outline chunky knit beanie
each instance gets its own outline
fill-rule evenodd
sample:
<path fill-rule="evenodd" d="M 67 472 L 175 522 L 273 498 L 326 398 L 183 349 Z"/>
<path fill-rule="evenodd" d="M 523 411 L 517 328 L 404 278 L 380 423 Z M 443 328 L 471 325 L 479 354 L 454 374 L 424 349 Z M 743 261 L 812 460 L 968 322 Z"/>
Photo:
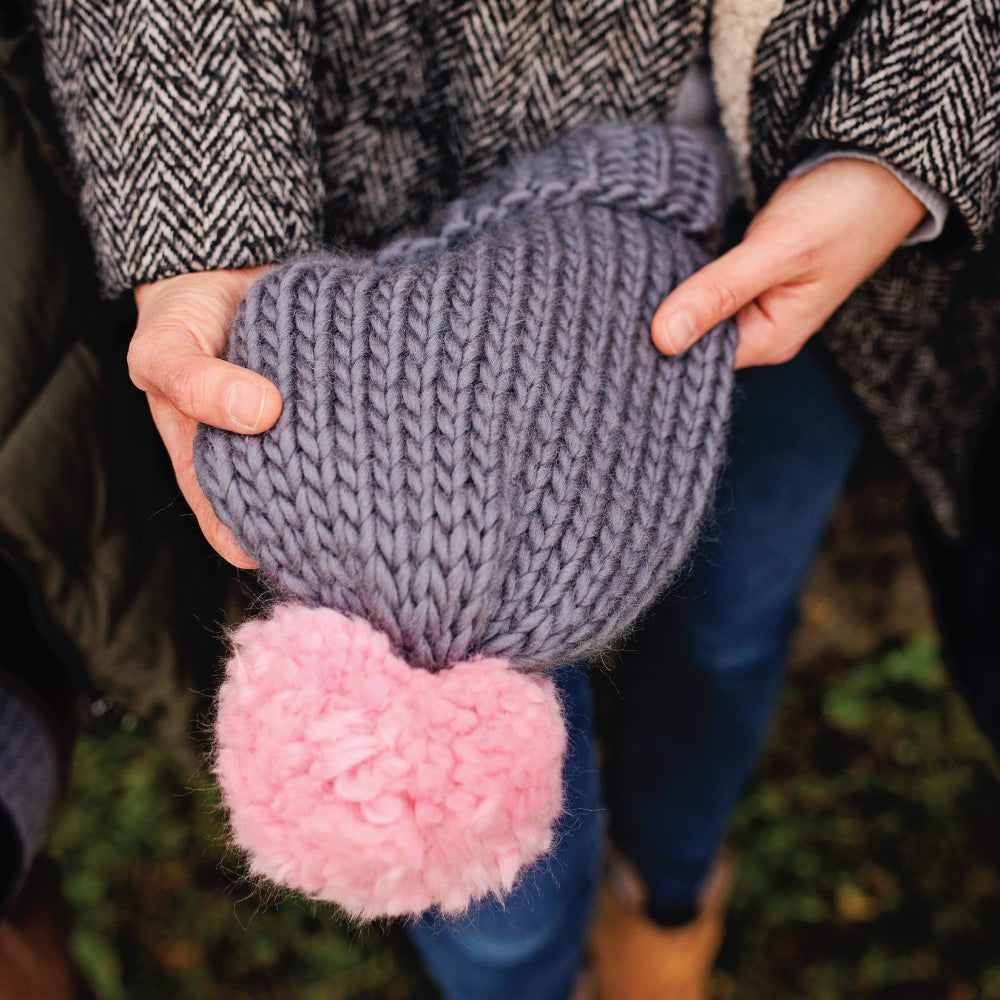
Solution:
<path fill-rule="evenodd" d="M 465 908 L 472 899 L 509 891 L 522 868 L 549 848 L 561 804 L 561 766 L 567 740 L 550 670 L 606 649 L 675 577 L 696 538 L 722 455 L 731 394 L 734 327 L 721 326 L 677 359 L 659 355 L 649 338 L 655 306 L 703 262 L 719 228 L 720 186 L 715 161 L 687 132 L 649 125 L 608 125 L 575 131 L 545 151 L 512 165 L 488 188 L 453 203 L 428 235 L 396 242 L 371 259 L 337 254 L 294 262 L 263 277 L 245 299 L 230 336 L 228 359 L 271 378 L 283 394 L 284 410 L 274 429 L 255 438 L 202 427 L 196 441 L 196 467 L 204 492 L 273 588 L 278 601 L 269 618 L 240 627 L 217 706 L 215 767 L 235 839 L 257 874 L 343 906 L 359 918 Z"/>

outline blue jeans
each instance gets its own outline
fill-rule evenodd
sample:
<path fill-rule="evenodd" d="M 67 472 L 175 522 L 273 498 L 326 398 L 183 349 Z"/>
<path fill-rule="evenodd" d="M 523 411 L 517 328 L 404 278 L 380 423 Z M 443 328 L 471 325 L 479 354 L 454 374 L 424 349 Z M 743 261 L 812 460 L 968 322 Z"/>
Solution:
<path fill-rule="evenodd" d="M 815 359 L 804 353 L 784 366 L 748 370 L 739 375 L 740 395 L 730 434 L 730 458 L 720 483 L 715 506 L 685 582 L 651 613 L 625 655 L 617 680 L 622 691 L 620 737 L 613 758 L 608 790 L 613 840 L 637 866 L 649 887 L 652 910 L 665 918 L 690 911 L 721 842 L 729 816 L 760 749 L 777 692 L 796 615 L 798 596 L 820 536 L 861 441 L 862 430 Z M 576 668 L 562 677 L 573 749 L 565 771 L 568 809 L 554 853 L 532 871 L 520 890 L 503 904 L 483 904 L 458 921 L 427 916 L 413 926 L 412 936 L 445 1000 L 490 1000 L 520 995 L 535 1000 L 567 1000 L 574 982 L 593 896 L 603 825 L 590 720 L 589 691 Z"/>
<path fill-rule="evenodd" d="M 446 919 L 428 914 L 410 927 L 411 937 L 445 1000 L 566 1000 L 580 965 L 602 852 L 604 825 L 599 776 L 591 720 L 591 694 L 584 666 L 576 665 L 559 670 L 557 680 L 564 707 L 570 742 L 564 769 L 565 810 L 556 828 L 556 848 L 523 878 L 518 889 L 502 903 L 494 901 L 475 905 L 463 917 Z"/>

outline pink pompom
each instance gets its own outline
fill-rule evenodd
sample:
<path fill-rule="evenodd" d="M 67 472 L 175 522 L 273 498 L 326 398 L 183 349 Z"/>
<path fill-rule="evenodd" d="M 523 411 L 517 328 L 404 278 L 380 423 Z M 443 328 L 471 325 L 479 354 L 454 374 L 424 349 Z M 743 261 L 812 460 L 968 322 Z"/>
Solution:
<path fill-rule="evenodd" d="M 247 854 L 252 872 L 316 898 L 334 902 L 359 919 L 414 914 L 435 906 L 448 913 L 464 910 L 473 899 L 510 892 L 521 870 L 551 846 L 553 825 L 562 808 L 562 763 L 566 746 L 565 728 L 552 680 L 512 670 L 506 661 L 488 658 L 463 662 L 437 673 L 412 668 L 392 652 L 388 640 L 365 623 L 330 609 L 291 605 L 279 607 L 270 620 L 245 623 L 234 635 L 235 650 L 218 698 L 215 769 L 236 843 Z"/>

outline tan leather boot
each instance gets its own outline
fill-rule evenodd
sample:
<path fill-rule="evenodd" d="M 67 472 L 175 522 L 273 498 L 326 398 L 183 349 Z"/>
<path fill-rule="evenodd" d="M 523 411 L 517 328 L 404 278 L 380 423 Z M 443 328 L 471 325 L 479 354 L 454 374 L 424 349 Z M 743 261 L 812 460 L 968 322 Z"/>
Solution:
<path fill-rule="evenodd" d="M 633 866 L 616 853 L 609 862 L 609 869 L 600 891 L 590 939 L 590 974 L 592 995 L 601 1000 L 707 1000 L 709 975 L 723 935 L 725 902 L 731 880 L 731 862 L 727 854 L 720 857 L 703 888 L 697 917 L 688 924 L 669 928 L 662 927 L 644 914 L 645 890 Z"/>

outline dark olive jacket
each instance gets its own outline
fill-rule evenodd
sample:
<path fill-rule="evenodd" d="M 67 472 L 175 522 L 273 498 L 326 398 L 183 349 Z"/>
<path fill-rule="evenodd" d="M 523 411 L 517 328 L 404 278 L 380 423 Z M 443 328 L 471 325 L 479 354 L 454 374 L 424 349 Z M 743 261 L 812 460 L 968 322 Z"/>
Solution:
<path fill-rule="evenodd" d="M 92 254 L 77 216 L 42 77 L 36 37 L 13 29 L 0 42 L 0 429 L 0 567 L 6 596 L 14 586 L 27 601 L 9 601 L 0 614 L 32 615 L 31 631 L 57 654 L 98 712 L 115 703 L 151 718 L 178 749 L 187 741 L 200 692 L 208 690 L 220 652 L 217 623 L 225 617 L 231 578 L 207 548 L 181 501 L 143 396 L 128 381 L 124 355 L 134 316 L 126 303 L 99 301 Z M 0 655 L 5 666 L 31 671 L 33 665 L 10 662 L 22 654 L 8 645 Z M 25 634 L 21 620 L 4 624 L 5 634 Z"/>

